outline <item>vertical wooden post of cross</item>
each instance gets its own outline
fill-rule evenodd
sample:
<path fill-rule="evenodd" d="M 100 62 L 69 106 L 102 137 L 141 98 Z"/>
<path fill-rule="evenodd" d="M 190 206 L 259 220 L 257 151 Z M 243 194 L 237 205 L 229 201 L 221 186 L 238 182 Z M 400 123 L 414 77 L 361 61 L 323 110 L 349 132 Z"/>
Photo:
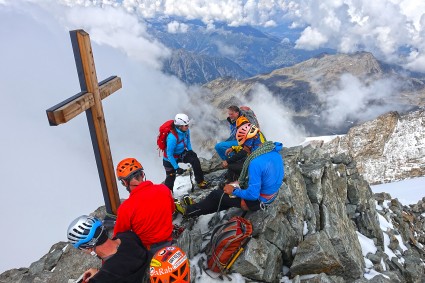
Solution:
<path fill-rule="evenodd" d="M 49 122 L 52 127 L 67 122 L 79 114 L 85 111 L 89 127 L 93 147 L 106 208 L 107 212 L 116 215 L 120 202 L 110 148 L 106 125 L 101 100 L 122 87 L 121 79 L 115 76 L 98 83 L 89 34 L 82 30 L 70 31 L 71 40 L 80 84 L 81 92 L 74 96 L 46 110 Z"/>

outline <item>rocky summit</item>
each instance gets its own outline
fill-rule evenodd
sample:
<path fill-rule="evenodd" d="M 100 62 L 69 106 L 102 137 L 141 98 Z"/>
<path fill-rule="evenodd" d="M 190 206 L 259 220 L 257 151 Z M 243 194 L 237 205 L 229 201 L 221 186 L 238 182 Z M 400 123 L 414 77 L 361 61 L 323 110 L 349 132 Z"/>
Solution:
<path fill-rule="evenodd" d="M 253 237 L 230 271 L 242 274 L 246 282 L 373 282 L 424 282 L 425 238 L 425 205 L 423 201 L 411 206 L 404 206 L 387 194 L 379 194 L 374 196 L 367 181 L 362 177 L 353 158 L 343 152 L 332 157 L 322 149 L 310 145 L 305 147 L 284 148 L 282 155 L 285 161 L 285 170 L 286 174 L 277 199 L 264 211 L 248 212 L 246 218 L 252 222 L 254 228 Z M 49 252 L 28 268 L 13 269 L 0 274 L 0 282 L 64 282 L 77 277 L 90 266 L 99 266 L 99 261 L 72 248 L 65 241 L 53 245 Z M 205 264 L 194 259 L 204 244 L 200 230 L 193 229 L 193 221 L 185 220 L 180 224 L 186 228 L 177 240 L 177 244 L 186 251 L 191 259 L 192 282 L 199 282 L 199 265 Z M 209 179 L 214 183 L 220 182 L 221 171 L 209 173 Z M 243 214 L 240 209 L 230 209 L 223 218 Z M 217 167 L 217 162 L 211 161 L 203 163 L 204 170 Z M 198 200 L 209 192 L 196 190 L 193 197 Z M 93 214 L 99 217 L 104 217 L 104 208 L 100 208 Z"/>

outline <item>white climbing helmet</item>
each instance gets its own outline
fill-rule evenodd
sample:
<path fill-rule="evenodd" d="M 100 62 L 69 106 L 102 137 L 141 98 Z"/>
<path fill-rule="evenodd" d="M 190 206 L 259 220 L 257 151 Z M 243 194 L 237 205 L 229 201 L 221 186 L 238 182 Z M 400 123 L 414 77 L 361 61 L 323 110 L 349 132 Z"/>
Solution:
<path fill-rule="evenodd" d="M 189 117 L 185 114 L 181 113 L 177 114 L 176 114 L 174 121 L 174 124 L 177 126 L 184 126 L 189 125 L 190 121 Z"/>

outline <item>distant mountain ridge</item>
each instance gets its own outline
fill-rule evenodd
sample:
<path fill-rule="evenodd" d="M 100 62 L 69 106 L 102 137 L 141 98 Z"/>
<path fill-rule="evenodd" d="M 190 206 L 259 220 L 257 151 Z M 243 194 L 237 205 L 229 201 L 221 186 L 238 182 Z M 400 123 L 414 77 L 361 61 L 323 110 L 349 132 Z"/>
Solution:
<path fill-rule="evenodd" d="M 176 76 L 188 84 L 203 84 L 217 78 L 230 77 L 237 79 L 242 79 L 262 73 L 268 73 L 275 69 L 295 64 L 325 51 L 334 52 L 329 49 L 322 49 L 314 51 L 299 50 L 294 48 L 294 44 L 282 38 L 264 32 L 249 26 L 232 27 L 225 24 L 215 24 L 214 28 L 210 28 L 200 21 L 179 20 L 179 24 L 185 26 L 185 31 L 168 32 L 167 25 L 173 21 L 172 18 L 152 20 L 148 22 L 148 31 L 153 37 L 172 50 L 173 55 L 164 62 L 163 71 Z M 216 62 L 213 64 L 207 64 L 208 61 Z M 198 74 L 188 76 L 187 74 Z"/>
<path fill-rule="evenodd" d="M 293 113 L 294 119 L 297 123 L 302 124 L 311 135 L 345 134 L 353 124 L 352 122 L 336 126 L 330 126 L 323 123 L 323 117 L 320 117 L 327 108 L 325 93 L 340 82 L 341 75 L 348 74 L 356 78 L 365 85 L 369 85 L 375 81 L 387 78 L 399 82 L 399 86 L 394 97 L 377 100 L 371 99 L 368 105 L 386 105 L 394 110 L 408 111 L 425 105 L 425 77 L 420 74 L 412 74 L 396 66 L 392 66 L 379 62 L 371 53 L 363 52 L 352 54 L 324 54 L 289 67 L 277 69 L 267 74 L 258 75 L 244 80 L 235 80 L 227 78 L 216 79 L 204 85 L 208 92 L 209 102 L 221 110 L 227 105 L 240 103 L 241 97 L 249 98 L 253 95 L 255 87 L 259 84 L 263 85 L 284 105 Z M 355 124 L 362 121 L 354 121 Z"/>

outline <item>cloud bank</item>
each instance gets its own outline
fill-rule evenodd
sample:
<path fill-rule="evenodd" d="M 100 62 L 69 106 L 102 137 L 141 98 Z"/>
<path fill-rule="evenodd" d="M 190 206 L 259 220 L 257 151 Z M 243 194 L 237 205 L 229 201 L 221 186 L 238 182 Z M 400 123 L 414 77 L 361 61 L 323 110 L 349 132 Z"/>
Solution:
<path fill-rule="evenodd" d="M 300 36 L 295 43 L 298 48 L 311 50 L 321 47 L 332 48 L 344 53 L 348 52 L 363 51 L 371 52 L 378 58 L 387 62 L 401 65 L 412 70 L 425 72 L 425 2 L 412 0 L 377 0 L 373 1 L 365 0 L 284 1 L 256 0 L 248 1 L 230 0 L 222 1 L 196 0 L 192 1 L 180 0 L 144 0 L 101 1 L 63 0 L 67 5 L 96 6 L 121 6 L 130 13 L 134 13 L 143 18 L 170 17 L 179 17 L 185 19 L 200 19 L 211 27 L 216 22 L 225 22 L 233 26 L 250 25 L 268 27 L 283 25 L 302 30 Z"/>
<path fill-rule="evenodd" d="M 362 82 L 356 77 L 350 74 L 343 74 L 340 79 L 337 86 L 321 96 L 325 99 L 326 108 L 323 114 L 322 122 L 328 125 L 335 126 L 340 126 L 349 121 L 357 120 L 361 122 L 375 118 L 377 116 L 392 110 L 402 111 L 406 109 L 396 103 L 397 94 L 397 90 L 401 85 L 392 79 L 383 79 L 372 82 L 367 85 Z"/>

